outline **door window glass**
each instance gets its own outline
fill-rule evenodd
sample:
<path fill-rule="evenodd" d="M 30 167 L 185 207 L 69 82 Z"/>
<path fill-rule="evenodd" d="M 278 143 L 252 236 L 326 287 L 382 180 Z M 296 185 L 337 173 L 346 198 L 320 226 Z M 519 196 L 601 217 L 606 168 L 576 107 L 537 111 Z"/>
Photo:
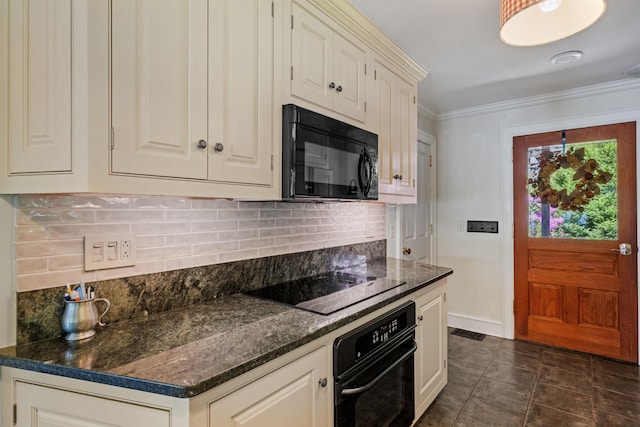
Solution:
<path fill-rule="evenodd" d="M 528 193 L 529 237 L 602 240 L 618 240 L 617 189 L 616 163 L 617 157 L 616 139 L 583 143 L 564 144 L 528 148 Z"/>

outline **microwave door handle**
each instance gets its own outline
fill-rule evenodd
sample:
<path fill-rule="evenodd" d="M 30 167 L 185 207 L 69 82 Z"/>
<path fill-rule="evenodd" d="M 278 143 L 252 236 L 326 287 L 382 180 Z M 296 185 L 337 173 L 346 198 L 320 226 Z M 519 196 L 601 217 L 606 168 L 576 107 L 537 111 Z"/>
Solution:
<path fill-rule="evenodd" d="M 364 149 L 362 155 L 360 156 L 358 176 L 361 189 L 364 195 L 367 196 L 369 192 L 371 186 L 371 182 L 373 178 L 373 164 L 370 156 L 366 149 Z"/>
<path fill-rule="evenodd" d="M 417 343 L 414 341 L 411 349 L 404 354 L 398 359 L 389 366 L 381 373 L 372 380 L 372 381 L 365 385 L 360 387 L 349 389 L 343 389 L 340 396 L 345 397 L 357 395 L 364 393 L 370 389 L 374 386 L 386 375 L 392 370 L 404 362 L 410 357 L 414 354 L 417 349 Z"/>

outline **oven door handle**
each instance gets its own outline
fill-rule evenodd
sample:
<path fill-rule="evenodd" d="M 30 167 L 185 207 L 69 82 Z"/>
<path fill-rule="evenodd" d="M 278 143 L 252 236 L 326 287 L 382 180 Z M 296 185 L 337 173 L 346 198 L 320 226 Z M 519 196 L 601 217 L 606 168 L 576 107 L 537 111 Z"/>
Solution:
<path fill-rule="evenodd" d="M 381 373 L 372 380 L 372 381 L 365 385 L 360 387 L 348 389 L 344 389 L 340 392 L 342 397 L 346 397 L 361 394 L 369 390 L 387 374 L 392 370 L 405 361 L 414 354 L 417 349 L 417 343 L 414 341 L 411 349 L 389 366 Z"/>

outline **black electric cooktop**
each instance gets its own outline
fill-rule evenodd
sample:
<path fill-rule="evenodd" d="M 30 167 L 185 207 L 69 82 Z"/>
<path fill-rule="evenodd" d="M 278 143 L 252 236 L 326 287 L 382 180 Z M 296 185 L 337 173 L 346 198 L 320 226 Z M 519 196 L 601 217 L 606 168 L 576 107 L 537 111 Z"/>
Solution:
<path fill-rule="evenodd" d="M 343 272 L 336 271 L 283 283 L 245 293 L 249 295 L 279 302 L 320 314 L 327 315 L 362 301 L 406 283 L 401 281 Z"/>

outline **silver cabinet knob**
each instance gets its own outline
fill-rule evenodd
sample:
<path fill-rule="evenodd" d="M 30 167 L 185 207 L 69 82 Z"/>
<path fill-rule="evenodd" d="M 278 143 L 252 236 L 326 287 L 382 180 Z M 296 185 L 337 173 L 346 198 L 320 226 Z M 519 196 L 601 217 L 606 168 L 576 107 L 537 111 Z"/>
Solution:
<path fill-rule="evenodd" d="M 198 141 L 197 148 L 201 150 L 203 150 L 207 148 L 207 141 L 203 139 L 202 139 Z"/>
<path fill-rule="evenodd" d="M 216 143 L 214 146 L 214 151 L 218 152 L 222 152 L 224 148 L 224 147 L 222 143 Z"/>
<path fill-rule="evenodd" d="M 337 86 L 336 90 L 337 92 L 341 92 L 343 90 L 342 87 L 343 86 Z"/>
<path fill-rule="evenodd" d="M 324 388 L 325 387 L 327 386 L 327 382 L 328 383 L 326 378 L 321 378 L 318 383 L 319 383 L 320 387 Z"/>
<path fill-rule="evenodd" d="M 329 84 L 329 88 L 331 89 L 334 89 L 336 86 L 334 82 L 332 82 Z"/>

